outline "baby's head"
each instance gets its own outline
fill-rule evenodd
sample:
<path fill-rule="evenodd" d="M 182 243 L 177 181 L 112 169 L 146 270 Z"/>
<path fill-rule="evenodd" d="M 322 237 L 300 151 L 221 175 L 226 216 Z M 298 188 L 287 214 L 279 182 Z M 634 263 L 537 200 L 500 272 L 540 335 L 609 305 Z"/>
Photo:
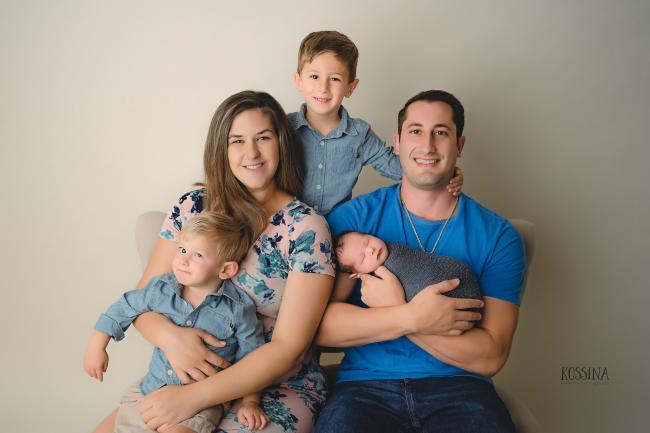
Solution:
<path fill-rule="evenodd" d="M 294 75 L 296 86 L 305 99 L 308 109 L 321 114 L 337 113 L 342 103 L 343 98 L 351 96 L 358 83 L 356 72 L 358 57 L 358 50 L 354 43 L 345 35 L 336 31 L 319 31 L 311 33 L 305 37 L 301 43 L 299 51 L 297 71 Z"/>
<path fill-rule="evenodd" d="M 185 224 L 180 232 L 178 249 L 172 263 L 172 270 L 180 283 L 187 286 L 208 286 L 221 280 L 231 278 L 238 272 L 238 264 L 246 255 L 252 243 L 252 232 L 248 225 L 232 217 L 220 212 L 203 212 Z"/>
<path fill-rule="evenodd" d="M 371 235 L 354 232 L 349 232 L 341 235 L 337 238 L 336 256 L 340 271 L 354 274 L 359 273 L 368 273 L 373 272 L 384 263 L 388 255 L 388 249 L 386 243 L 380 239 Z"/>

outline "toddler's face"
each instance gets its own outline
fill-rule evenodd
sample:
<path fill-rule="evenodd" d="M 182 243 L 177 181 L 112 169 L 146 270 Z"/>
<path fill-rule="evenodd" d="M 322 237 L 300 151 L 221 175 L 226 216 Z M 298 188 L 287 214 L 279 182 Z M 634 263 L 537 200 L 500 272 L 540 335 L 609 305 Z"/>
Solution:
<path fill-rule="evenodd" d="M 355 273 L 369 273 L 374 271 L 385 262 L 388 254 L 388 250 L 386 244 L 380 238 L 365 234 L 354 232 L 345 234 L 339 239 L 336 250 L 337 261 L 342 268 L 351 270 Z"/>
<path fill-rule="evenodd" d="M 214 252 L 215 248 L 213 242 L 200 235 L 193 235 L 187 236 L 181 235 L 177 251 L 172 263 L 172 269 L 177 279 L 181 285 L 199 288 L 214 288 L 215 284 L 219 281 L 219 270 L 223 262 Z"/>

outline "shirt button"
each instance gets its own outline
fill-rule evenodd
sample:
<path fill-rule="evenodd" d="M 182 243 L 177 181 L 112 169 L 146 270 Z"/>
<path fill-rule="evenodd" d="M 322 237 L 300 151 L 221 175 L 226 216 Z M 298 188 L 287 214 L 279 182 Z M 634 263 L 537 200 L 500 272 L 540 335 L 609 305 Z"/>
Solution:
<path fill-rule="evenodd" d="M 173 371 L 172 369 L 168 369 L 167 372 L 168 375 L 171 376 L 173 375 Z"/>
<path fill-rule="evenodd" d="M 319 190 L 321 189 L 321 185 L 316 185 L 316 189 Z"/>
<path fill-rule="evenodd" d="M 320 140 L 320 145 L 323 146 L 325 145 L 325 141 L 323 139 L 321 142 Z"/>
<path fill-rule="evenodd" d="M 192 321 L 191 320 L 187 320 L 186 323 L 187 326 L 191 326 L 192 325 Z"/>
<path fill-rule="evenodd" d="M 322 169 L 323 168 L 323 164 L 319 163 L 318 166 L 319 169 Z"/>

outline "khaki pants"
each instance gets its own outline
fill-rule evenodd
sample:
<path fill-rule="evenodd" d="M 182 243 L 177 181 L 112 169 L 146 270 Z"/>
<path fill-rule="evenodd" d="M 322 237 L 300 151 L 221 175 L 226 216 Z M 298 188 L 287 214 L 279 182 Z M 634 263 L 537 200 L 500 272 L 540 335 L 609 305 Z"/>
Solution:
<path fill-rule="evenodd" d="M 115 433 L 156 433 L 148 428 L 141 418 L 138 408 L 138 400 L 143 397 L 138 383 L 127 388 L 123 394 L 117 414 L 115 425 Z M 198 433 L 212 433 L 220 422 L 226 410 L 225 405 L 219 405 L 204 410 L 179 424 L 188 428 Z"/>

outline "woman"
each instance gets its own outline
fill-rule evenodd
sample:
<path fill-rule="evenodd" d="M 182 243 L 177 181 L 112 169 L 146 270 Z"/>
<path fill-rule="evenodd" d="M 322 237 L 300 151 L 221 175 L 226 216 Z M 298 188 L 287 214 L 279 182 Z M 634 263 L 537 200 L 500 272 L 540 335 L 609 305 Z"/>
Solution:
<path fill-rule="evenodd" d="M 226 367 L 225 362 L 205 347 L 205 343 L 220 345 L 216 339 L 197 329 L 177 327 L 157 313 L 146 313 L 136 320 L 138 328 L 149 341 L 162 349 L 179 377 L 190 385 L 165 387 L 146 396 L 140 403 L 141 416 L 150 428 L 162 430 L 210 406 L 232 400 L 274 384 L 263 393 L 263 408 L 272 421 L 265 431 L 311 432 L 315 414 L 325 398 L 325 377 L 310 347 L 329 298 L 334 278 L 329 230 L 324 219 L 295 198 L 301 193 L 302 165 L 295 143 L 294 132 L 281 107 L 270 95 L 261 92 L 245 91 L 229 97 L 217 109 L 210 126 L 204 156 L 205 188 L 185 194 L 171 212 L 138 286 L 143 286 L 151 277 L 171 270 L 171 261 L 176 248 L 175 239 L 184 222 L 202 210 L 221 210 L 248 220 L 258 236 L 233 281 L 251 296 L 264 323 L 266 343 L 236 364 L 217 373 L 211 364 Z M 232 411 L 222 421 L 217 431 L 238 432 L 249 431 L 237 422 Z M 113 413 L 99 426 L 97 431 L 112 431 Z"/>

